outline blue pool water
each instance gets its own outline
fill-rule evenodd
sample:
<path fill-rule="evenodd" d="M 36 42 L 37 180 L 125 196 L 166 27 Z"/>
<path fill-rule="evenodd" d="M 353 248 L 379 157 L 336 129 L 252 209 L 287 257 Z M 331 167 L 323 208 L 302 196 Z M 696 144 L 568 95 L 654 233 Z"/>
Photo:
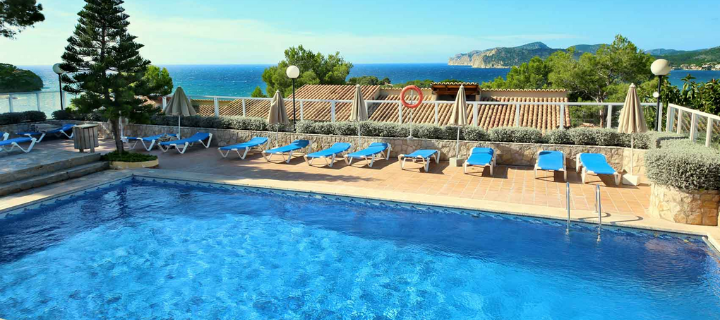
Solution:
<path fill-rule="evenodd" d="M 0 318 L 15 319 L 519 319 L 718 319 L 720 315 L 720 277 L 718 263 L 699 238 L 615 229 L 604 229 L 599 243 L 596 228 L 576 224 L 566 236 L 564 223 L 493 214 L 468 212 L 306 195 L 280 194 L 262 191 L 135 180 L 58 201 L 0 221 Z"/>

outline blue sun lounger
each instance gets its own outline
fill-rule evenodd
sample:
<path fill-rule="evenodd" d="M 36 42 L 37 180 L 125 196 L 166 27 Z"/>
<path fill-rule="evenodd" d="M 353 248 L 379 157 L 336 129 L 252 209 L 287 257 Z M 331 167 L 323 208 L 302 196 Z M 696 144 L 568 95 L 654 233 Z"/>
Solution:
<path fill-rule="evenodd" d="M 493 175 L 494 173 L 494 168 L 496 161 L 495 152 L 493 148 L 476 147 L 471 150 L 470 155 L 463 165 L 464 169 L 464 173 L 467 174 L 467 170 L 469 166 L 479 166 L 483 167 L 490 166 L 490 174 Z"/>
<path fill-rule="evenodd" d="M 63 135 L 69 139 L 73 139 L 73 128 L 76 124 L 66 124 L 61 127 L 56 129 L 43 132 L 18 132 L 17 135 L 26 136 L 30 138 L 37 136 L 40 138 L 36 138 L 38 143 L 42 141 L 46 135 L 50 134 L 54 134 L 58 137 L 62 137 Z"/>
<path fill-rule="evenodd" d="M 341 143 L 335 143 L 329 148 L 319 151 L 305 155 L 304 158 L 308 165 L 312 166 L 312 161 L 317 158 L 321 158 L 325 159 L 326 163 L 329 167 L 333 167 L 337 156 L 341 155 L 351 148 L 352 145 L 349 143 L 339 142 Z M 328 163 L 328 158 L 331 160 Z"/>
<path fill-rule="evenodd" d="M 390 152 L 392 148 L 389 143 L 375 142 L 370 144 L 367 148 L 345 155 L 344 158 L 347 164 L 351 166 L 353 159 L 366 160 L 370 159 L 370 164 L 369 162 L 368 167 L 372 167 L 374 162 L 376 158 L 381 159 L 389 160 Z"/>
<path fill-rule="evenodd" d="M 266 146 L 269 140 L 267 137 L 255 137 L 250 140 L 246 142 L 227 146 L 222 147 L 218 148 L 219 152 L 223 157 L 227 157 L 231 151 L 236 151 L 238 155 L 239 155 L 241 159 L 245 159 L 249 151 L 254 148 L 259 148 L 264 145 Z M 243 154 L 240 153 L 240 150 L 244 150 Z M 224 154 L 223 151 L 227 151 Z"/>
<path fill-rule="evenodd" d="M 564 181 L 567 181 L 567 174 L 565 158 L 564 153 L 560 151 L 539 151 L 538 154 L 536 164 L 534 170 L 534 177 L 537 178 L 537 170 L 554 171 L 562 171 L 564 174 Z"/>
<path fill-rule="evenodd" d="M 412 159 L 413 163 L 420 161 L 424 164 L 425 173 L 429 171 L 429 166 L 432 161 L 433 156 L 436 163 L 439 163 L 439 154 L 440 154 L 438 150 L 426 149 L 422 150 L 417 150 L 410 154 L 402 154 L 398 156 L 398 160 L 401 161 L 401 169 L 404 169 L 405 163 L 407 159 Z"/>
<path fill-rule="evenodd" d="M 177 138 L 177 134 L 160 134 L 152 136 L 144 137 L 123 137 L 123 140 L 129 144 L 130 149 L 134 149 L 139 141 L 147 151 L 151 151 L 157 141 L 165 136 Z M 149 143 L 149 146 L 145 143 Z M 130 142 L 135 142 L 131 144 Z"/>
<path fill-rule="evenodd" d="M 582 167 L 581 177 L 583 185 L 586 181 L 586 176 L 588 173 L 598 175 L 613 175 L 615 180 L 616 185 L 620 185 L 621 175 L 609 165 L 604 155 L 595 153 L 579 153 L 576 159 L 576 169 L 579 173 Z"/>
<path fill-rule="evenodd" d="M 294 140 L 291 144 L 284 146 L 263 151 L 263 156 L 266 160 L 266 161 L 270 162 L 272 156 L 277 154 L 282 156 L 284 162 L 289 163 L 293 155 L 294 151 L 305 149 L 309 149 L 310 144 L 310 140 Z M 287 159 L 284 158 L 287 153 Z"/>
<path fill-rule="evenodd" d="M 5 151 L 12 151 L 16 147 L 26 153 L 30 152 L 37 141 L 37 138 L 23 137 L 19 137 L 21 138 L 16 138 L 4 140 L 0 141 L 0 150 Z M 24 143 L 28 142 L 31 144 L 26 148 L 22 148 L 19 143 Z M 10 148 L 6 150 L 5 147 L 10 146 Z"/>
<path fill-rule="evenodd" d="M 202 144 L 205 148 L 209 148 L 212 138 L 212 134 L 210 133 L 199 132 L 188 138 L 178 140 L 162 142 L 158 144 L 159 148 L 164 152 L 167 152 L 173 145 L 180 154 L 184 154 L 188 147 L 192 146 L 198 142 Z M 207 139 L 207 143 L 203 142 Z"/>

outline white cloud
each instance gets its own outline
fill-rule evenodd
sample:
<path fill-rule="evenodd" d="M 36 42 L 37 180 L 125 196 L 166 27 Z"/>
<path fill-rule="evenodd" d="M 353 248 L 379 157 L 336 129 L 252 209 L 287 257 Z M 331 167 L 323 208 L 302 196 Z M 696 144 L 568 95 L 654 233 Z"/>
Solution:
<path fill-rule="evenodd" d="M 356 63 L 368 63 L 445 62 L 447 58 L 459 52 L 502 46 L 519 45 L 527 42 L 577 38 L 575 36 L 564 34 L 513 35 L 495 36 L 461 36 L 449 34 L 406 34 L 399 30 L 395 34 L 373 35 L 362 35 L 335 32 L 319 33 L 308 30 L 291 30 L 278 28 L 268 22 L 242 19 L 208 19 L 169 17 L 139 13 L 130 16 L 130 32 L 138 37 L 137 41 L 145 45 L 141 54 L 157 64 L 220 64 L 275 63 L 282 59 L 284 50 L 291 46 L 302 45 L 309 49 L 327 54 L 339 51 L 349 61 Z M 52 23 L 41 24 L 35 29 L 28 29 L 15 41 L 0 39 L 0 60 L 16 64 L 51 64 L 58 61 L 76 20 L 74 13 L 49 8 L 46 12 Z"/>

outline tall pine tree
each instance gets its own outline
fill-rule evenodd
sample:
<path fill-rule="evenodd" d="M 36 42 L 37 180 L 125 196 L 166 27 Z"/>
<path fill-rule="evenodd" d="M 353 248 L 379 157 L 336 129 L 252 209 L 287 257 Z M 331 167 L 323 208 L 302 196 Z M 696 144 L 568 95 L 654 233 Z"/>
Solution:
<path fill-rule="evenodd" d="M 129 34 L 127 28 L 129 24 L 127 15 L 122 7 L 123 0 L 87 0 L 83 10 L 78 13 L 79 17 L 74 33 L 69 39 L 62 58 L 61 68 L 68 73 L 63 75 L 64 89 L 69 92 L 81 95 L 71 101 L 80 112 L 86 113 L 99 111 L 110 120 L 117 150 L 120 152 L 124 151 L 119 128 L 119 117 L 126 117 L 135 122 L 143 122 L 150 116 L 152 107 L 143 104 L 143 100 L 138 98 L 138 88 L 147 87 L 142 84 L 143 74 L 151 62 L 140 57 L 139 50 L 143 45 L 135 42 L 136 37 Z"/>

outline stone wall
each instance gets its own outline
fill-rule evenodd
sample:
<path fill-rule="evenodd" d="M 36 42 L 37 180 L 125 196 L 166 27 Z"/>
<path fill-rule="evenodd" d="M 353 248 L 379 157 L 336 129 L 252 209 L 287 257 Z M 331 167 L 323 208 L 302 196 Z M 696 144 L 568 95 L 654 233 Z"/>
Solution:
<path fill-rule="evenodd" d="M 273 144 L 283 145 L 297 139 L 306 139 L 312 141 L 312 150 L 319 150 L 328 147 L 337 142 L 351 142 L 354 146 L 363 148 L 374 142 L 387 142 L 391 144 L 393 157 L 403 153 L 409 153 L 418 149 L 437 149 L 441 151 L 441 160 L 446 160 L 450 157 L 455 156 L 455 148 L 456 142 L 452 140 L 439 140 L 373 137 L 342 136 L 307 134 L 260 132 L 241 130 L 198 128 L 183 127 L 181 133 L 183 137 L 188 137 L 199 131 L 213 133 L 212 145 L 223 146 L 243 142 L 255 136 L 265 136 L 270 137 Z M 617 147 L 561 145 L 548 144 L 460 141 L 460 155 L 464 156 L 468 154 L 471 148 L 476 146 L 491 147 L 498 151 L 498 165 L 531 166 L 535 165 L 536 155 L 539 150 L 556 150 L 564 152 L 567 157 L 567 165 L 569 169 L 575 169 L 574 157 L 580 153 L 600 153 L 606 156 L 610 165 L 617 169 L 623 169 L 625 148 Z M 125 134 L 133 136 L 147 136 L 165 133 L 177 133 L 177 127 L 171 126 L 163 126 L 128 124 L 125 129 Z"/>
<path fill-rule="evenodd" d="M 672 187 L 652 184 L 651 191 L 649 215 L 674 222 L 686 224 L 716 226 L 718 225 L 718 215 L 720 212 L 720 191 L 713 190 L 709 191 L 685 191 Z"/>
<path fill-rule="evenodd" d="M 88 123 L 95 124 L 99 124 L 99 138 L 103 139 L 109 137 L 111 137 L 108 124 L 104 122 L 86 121 L 66 120 L 68 121 L 52 120 L 46 120 L 48 121 L 29 123 L 22 123 L 6 125 L 0 125 L 0 132 L 7 132 L 11 134 L 11 137 L 17 137 L 14 133 L 21 132 L 35 131 L 34 124 L 50 124 L 57 125 L 57 127 L 61 127 L 63 124 L 67 124 L 71 123 L 76 124 L 84 124 Z"/>
<path fill-rule="evenodd" d="M 0 132 L 5 132 L 10 133 L 14 138 L 15 133 L 20 132 L 30 131 L 33 124 L 34 123 L 20 123 L 18 124 L 0 125 Z"/>
<path fill-rule="evenodd" d="M 645 162 L 645 155 L 648 150 L 638 149 L 623 148 L 623 160 L 622 167 L 628 175 L 632 172 L 635 175 L 639 177 L 639 183 L 649 183 L 645 177 L 646 173 Z"/>

